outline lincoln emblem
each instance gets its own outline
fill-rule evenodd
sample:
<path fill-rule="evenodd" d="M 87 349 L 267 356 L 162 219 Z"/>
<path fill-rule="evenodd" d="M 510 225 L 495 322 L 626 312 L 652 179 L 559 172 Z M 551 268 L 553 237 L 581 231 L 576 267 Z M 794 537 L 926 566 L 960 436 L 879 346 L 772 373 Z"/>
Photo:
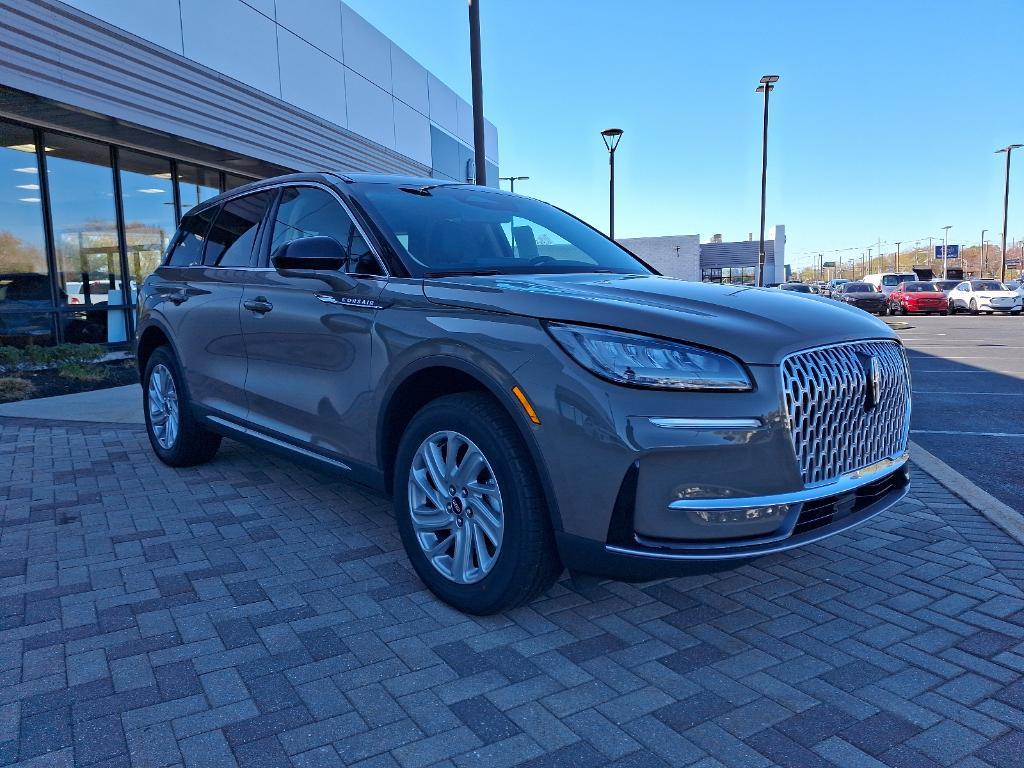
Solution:
<path fill-rule="evenodd" d="M 878 404 L 881 396 L 881 369 L 879 361 L 877 357 L 872 355 L 866 362 L 865 371 L 867 375 L 867 389 L 864 406 L 866 410 L 870 410 Z"/>

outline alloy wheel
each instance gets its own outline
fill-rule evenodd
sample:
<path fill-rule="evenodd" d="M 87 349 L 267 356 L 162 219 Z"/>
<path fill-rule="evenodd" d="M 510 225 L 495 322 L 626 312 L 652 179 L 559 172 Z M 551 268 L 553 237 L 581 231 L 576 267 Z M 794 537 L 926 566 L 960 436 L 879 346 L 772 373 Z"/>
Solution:
<path fill-rule="evenodd" d="M 504 532 L 504 518 L 501 492 L 491 465 L 481 450 L 472 440 L 455 431 L 440 431 L 429 436 L 421 444 L 413 457 L 408 486 L 409 509 L 414 533 L 424 554 L 435 569 L 449 580 L 459 584 L 472 584 L 486 577 L 498 560 Z"/>
<path fill-rule="evenodd" d="M 148 412 L 154 437 L 163 449 L 170 450 L 174 445 L 179 432 L 180 426 L 178 397 L 173 377 L 169 369 L 164 364 L 158 364 L 152 369 L 147 390 L 148 396 Z"/>

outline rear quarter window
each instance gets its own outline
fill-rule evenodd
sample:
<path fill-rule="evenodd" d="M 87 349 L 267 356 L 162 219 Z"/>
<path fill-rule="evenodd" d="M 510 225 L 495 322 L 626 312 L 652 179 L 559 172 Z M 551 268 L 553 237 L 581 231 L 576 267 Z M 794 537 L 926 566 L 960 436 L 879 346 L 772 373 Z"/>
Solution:
<path fill-rule="evenodd" d="M 168 254 L 166 265 L 181 267 L 202 264 L 206 238 L 213 220 L 218 209 L 215 205 L 196 214 L 188 214 L 182 220 Z"/>

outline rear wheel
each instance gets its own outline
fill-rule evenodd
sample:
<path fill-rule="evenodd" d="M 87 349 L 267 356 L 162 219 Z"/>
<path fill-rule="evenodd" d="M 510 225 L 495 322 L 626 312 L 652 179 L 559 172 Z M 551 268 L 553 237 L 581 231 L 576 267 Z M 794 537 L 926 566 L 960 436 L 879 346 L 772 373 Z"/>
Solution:
<path fill-rule="evenodd" d="M 510 415 L 487 394 L 467 393 L 442 397 L 428 404 L 412 419 L 399 446 L 394 487 L 397 524 L 406 552 L 419 577 L 433 593 L 457 609 L 471 614 L 492 614 L 521 605 L 548 589 L 562 570 L 547 507 L 533 461 Z"/>
<path fill-rule="evenodd" d="M 143 378 L 143 403 L 148 436 L 154 451 L 161 461 L 171 466 L 182 467 L 205 463 L 213 458 L 220 446 L 222 437 L 203 428 L 192 414 L 191 404 L 177 360 L 167 346 L 161 346 L 152 353 L 147 363 Z"/>
<path fill-rule="evenodd" d="M 948 314 L 952 315 L 956 315 L 958 310 L 956 304 L 951 298 L 948 302 Z"/>

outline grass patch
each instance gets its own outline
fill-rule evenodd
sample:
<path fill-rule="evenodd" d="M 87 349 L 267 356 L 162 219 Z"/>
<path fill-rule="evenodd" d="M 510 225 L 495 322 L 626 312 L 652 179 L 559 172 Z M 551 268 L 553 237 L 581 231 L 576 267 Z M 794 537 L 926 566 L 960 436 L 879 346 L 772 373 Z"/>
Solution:
<path fill-rule="evenodd" d="M 0 402 L 11 402 L 26 399 L 32 394 L 34 387 L 30 381 L 15 377 L 0 377 Z"/>
<path fill-rule="evenodd" d="M 89 365 L 81 363 L 70 363 L 60 367 L 58 372 L 62 377 L 85 382 L 96 382 L 105 380 L 109 374 L 108 370 L 105 367 L 97 365 Z"/>

